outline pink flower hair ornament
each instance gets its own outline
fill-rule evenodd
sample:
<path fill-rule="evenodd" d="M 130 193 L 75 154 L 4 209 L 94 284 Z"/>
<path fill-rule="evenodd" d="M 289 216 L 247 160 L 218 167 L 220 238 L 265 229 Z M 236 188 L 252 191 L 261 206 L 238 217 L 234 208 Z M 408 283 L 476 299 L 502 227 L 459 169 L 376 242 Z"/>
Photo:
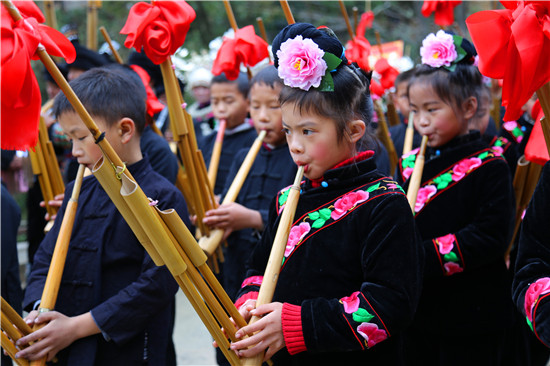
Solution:
<path fill-rule="evenodd" d="M 455 70 L 457 64 L 465 58 L 467 54 L 466 50 L 461 46 L 463 38 L 457 35 L 452 35 L 440 29 L 436 34 L 430 33 L 422 42 L 422 46 L 420 49 L 420 54 L 422 59 L 422 63 L 435 68 L 443 67 L 451 72 Z"/>
<path fill-rule="evenodd" d="M 312 39 L 303 37 L 299 35 L 294 38 L 288 39 L 281 44 L 280 48 L 277 52 L 278 64 L 278 75 L 283 80 L 284 84 L 290 87 L 297 88 L 307 91 L 312 87 L 322 91 L 334 91 L 334 83 L 331 74 L 342 63 L 342 59 L 331 53 L 323 51 Z"/>

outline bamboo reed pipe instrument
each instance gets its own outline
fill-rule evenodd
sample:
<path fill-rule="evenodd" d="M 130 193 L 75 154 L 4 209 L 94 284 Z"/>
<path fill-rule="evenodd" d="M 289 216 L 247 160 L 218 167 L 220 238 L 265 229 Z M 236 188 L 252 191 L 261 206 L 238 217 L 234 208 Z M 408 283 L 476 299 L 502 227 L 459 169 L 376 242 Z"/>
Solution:
<path fill-rule="evenodd" d="M 222 119 L 219 124 L 215 142 L 214 144 L 212 153 L 208 170 L 208 178 L 211 188 L 215 186 L 220 158 L 222 149 L 224 136 L 226 127 L 226 120 Z"/>
<path fill-rule="evenodd" d="M 295 213 L 299 199 L 300 191 L 300 186 L 304 171 L 304 166 L 299 166 L 294 182 L 291 188 L 282 214 L 279 223 L 262 282 L 256 302 L 256 306 L 267 304 L 272 300 L 275 290 L 290 230 L 294 220 Z M 242 364 L 248 366 L 260 366 L 262 362 L 264 355 L 261 353 L 253 357 L 242 360 Z M 249 324 L 252 324 L 261 318 L 254 316 L 250 319 Z"/>
<path fill-rule="evenodd" d="M 391 140 L 388 127 L 380 99 L 377 99 L 374 103 L 375 110 L 379 119 L 378 124 L 378 130 L 377 134 L 379 138 L 384 145 L 388 153 L 390 162 L 390 174 L 394 173 L 397 165 L 398 159 L 397 153 L 394 145 L 392 140 Z"/>
<path fill-rule="evenodd" d="M 409 185 L 407 193 L 407 198 L 413 213 L 414 214 L 415 207 L 418 191 L 420 187 L 424 165 L 425 159 L 425 151 L 427 146 L 428 138 L 427 136 L 423 136 L 419 153 L 417 155 L 414 168 L 410 178 Z"/>
<path fill-rule="evenodd" d="M 29 362 L 24 359 L 16 359 L 15 355 L 18 351 L 14 343 L 23 336 L 29 335 L 32 331 L 31 328 L 27 325 L 21 317 L 9 304 L 2 296 L 1 301 L 1 314 L 0 319 L 2 332 L 0 332 L 2 337 L 1 340 L 1 347 L 4 349 L 17 365 L 24 366 L 28 366 Z"/>
<path fill-rule="evenodd" d="M 99 29 L 108 45 L 113 55 L 113 56 L 118 64 L 122 64 L 124 63 L 120 55 L 117 50 L 114 46 L 110 36 L 104 26 L 101 26 Z"/>
<path fill-rule="evenodd" d="M 239 193 L 259 151 L 266 134 L 265 130 L 260 132 L 260 133 L 249 150 L 226 194 L 222 203 L 225 204 L 235 202 Z M 221 229 L 213 229 L 208 237 L 204 236 L 198 241 L 200 246 L 210 257 L 218 247 L 223 237 L 225 230 Z"/>
<path fill-rule="evenodd" d="M 408 153 L 412 150 L 414 135 L 414 112 L 410 111 L 408 119 L 408 123 L 405 135 L 403 149 L 402 155 L 404 155 Z"/>
<path fill-rule="evenodd" d="M 40 313 L 53 310 L 55 306 L 67 255 L 72 231 L 75 217 L 78 205 L 78 199 L 85 169 L 85 165 L 80 165 L 78 170 L 70 200 L 69 200 L 65 211 L 48 272 L 44 286 L 39 309 Z M 31 362 L 32 366 L 46 365 L 46 356 L 43 359 Z M 35 325 L 32 330 L 35 331 L 46 325 Z"/>

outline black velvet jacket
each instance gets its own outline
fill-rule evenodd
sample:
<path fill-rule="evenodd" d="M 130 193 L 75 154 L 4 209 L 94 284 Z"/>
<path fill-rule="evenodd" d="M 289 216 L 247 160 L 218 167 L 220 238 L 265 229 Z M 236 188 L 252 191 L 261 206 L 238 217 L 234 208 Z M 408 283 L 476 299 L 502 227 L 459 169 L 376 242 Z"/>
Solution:
<path fill-rule="evenodd" d="M 516 272 L 513 284 L 513 298 L 518 309 L 526 318 L 538 339 L 550 348 L 550 305 L 549 298 L 550 290 L 549 286 L 550 280 L 550 165 L 548 161 L 543 168 L 543 172 L 524 217 L 520 234 L 518 253 L 516 264 Z"/>
<path fill-rule="evenodd" d="M 285 347 L 272 358 L 277 365 L 387 365 L 402 364 L 399 334 L 412 319 L 420 292 L 423 256 L 409 205 L 401 188 L 391 179 L 379 173 L 372 158 L 327 171 L 320 186 L 307 179 L 302 183 L 301 192 L 282 267 L 273 300 L 301 306 L 301 324 L 306 350 L 291 356 Z M 287 190 L 283 190 L 271 207 L 269 219 L 261 240 L 250 257 L 247 285 L 241 289 L 239 296 L 245 297 L 258 290 L 258 277 L 263 275 L 279 221 L 279 212 L 286 199 Z M 288 347 L 290 339 L 285 339 Z"/>
<path fill-rule="evenodd" d="M 424 287 L 413 326 L 413 337 L 424 331 L 437 338 L 437 334 L 459 334 L 499 329 L 507 326 L 511 311 L 509 278 L 504 260 L 504 254 L 510 239 L 514 216 L 514 200 L 509 169 L 503 158 L 494 154 L 490 147 L 480 139 L 478 131 L 458 138 L 439 148 L 428 148 L 417 202 L 415 219 L 422 238 L 422 244 L 426 252 Z M 408 177 L 407 170 L 411 165 L 413 154 L 401 159 L 401 179 Z M 409 181 L 403 187 L 407 190 Z"/>

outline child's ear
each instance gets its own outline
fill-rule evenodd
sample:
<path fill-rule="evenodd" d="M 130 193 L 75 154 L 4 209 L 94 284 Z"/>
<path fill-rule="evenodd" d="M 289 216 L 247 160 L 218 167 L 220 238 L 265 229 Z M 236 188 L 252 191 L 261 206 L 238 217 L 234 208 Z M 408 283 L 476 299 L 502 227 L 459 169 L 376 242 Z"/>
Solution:
<path fill-rule="evenodd" d="M 477 111 L 478 107 L 478 103 L 477 98 L 471 96 L 464 101 L 462 105 L 462 109 L 464 118 L 468 120 L 474 117 Z"/>
<path fill-rule="evenodd" d="M 122 143 L 128 143 L 135 134 L 136 132 L 136 127 L 134 122 L 131 118 L 124 117 L 117 122 L 116 129 Z"/>
<path fill-rule="evenodd" d="M 366 125 L 364 121 L 360 120 L 354 120 L 348 123 L 349 133 L 348 138 L 351 143 L 355 143 L 361 139 L 365 133 L 366 129 Z"/>

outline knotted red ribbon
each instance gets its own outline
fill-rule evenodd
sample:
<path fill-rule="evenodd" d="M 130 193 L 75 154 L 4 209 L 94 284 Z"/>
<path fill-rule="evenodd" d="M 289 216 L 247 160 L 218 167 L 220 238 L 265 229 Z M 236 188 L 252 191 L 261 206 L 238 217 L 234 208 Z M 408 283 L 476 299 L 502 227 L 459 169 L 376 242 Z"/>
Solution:
<path fill-rule="evenodd" d="M 371 28 L 374 19 L 374 15 L 372 11 L 362 13 L 361 19 L 357 27 L 355 39 L 349 41 L 346 45 L 346 58 L 352 62 L 356 62 L 361 69 L 366 70 L 370 70 L 368 59 L 370 53 L 371 45 L 364 35 L 367 28 Z"/>
<path fill-rule="evenodd" d="M 509 9 L 483 11 L 473 14 L 467 18 L 466 23 L 479 55 L 479 69 L 483 75 L 496 79 L 503 79 L 502 98 L 502 105 L 506 107 L 505 121 L 517 120 L 522 114 L 521 108 L 539 87 L 550 81 L 550 63 L 547 58 L 550 53 L 550 2 L 544 1 L 518 1 L 516 7 L 512 7 L 510 2 L 502 2 Z"/>
<path fill-rule="evenodd" d="M 147 96 L 147 114 L 152 117 L 156 114 L 160 112 L 164 109 L 164 105 L 160 102 L 152 89 L 150 85 L 150 75 L 141 67 L 137 65 L 129 65 L 140 77 L 145 87 L 146 92 Z"/>
<path fill-rule="evenodd" d="M 15 22 L 3 5 L 0 10 L 1 44 L 1 96 L 1 114 L 2 118 L 1 129 L 1 148 L 6 149 L 26 150 L 35 146 L 38 138 L 38 125 L 41 107 L 41 98 L 39 86 L 29 60 L 38 58 L 35 52 L 41 44 L 49 54 L 65 58 L 66 62 L 73 62 L 76 56 L 74 47 L 69 40 L 56 30 L 39 23 L 45 20 L 40 10 L 32 1 L 20 1 L 13 4 L 19 9 L 23 19 Z"/>
<path fill-rule="evenodd" d="M 156 64 L 160 64 L 166 60 L 178 50 L 183 44 L 190 27 L 196 16 L 195 12 L 192 7 L 184 1 L 155 1 L 154 4 L 150 4 L 142 2 L 137 3 L 131 7 L 126 23 L 119 33 L 128 35 L 124 43 L 127 48 L 134 48 L 140 53 L 142 49 L 151 61 Z"/>
<path fill-rule="evenodd" d="M 241 63 L 248 67 L 254 66 L 261 61 L 268 57 L 268 44 L 260 37 L 256 35 L 253 26 L 249 25 L 237 30 L 235 34 L 234 38 L 225 37 L 214 61 L 212 69 L 212 75 L 220 75 L 223 71 L 229 80 L 236 80 L 239 74 Z"/>
<path fill-rule="evenodd" d="M 396 77 L 399 75 L 399 71 L 391 66 L 385 58 L 381 58 L 376 62 L 374 70 L 380 75 L 380 83 L 383 89 L 387 90 L 393 87 L 395 82 Z"/>
<path fill-rule="evenodd" d="M 454 20 L 454 8 L 463 1 L 441 0 L 437 0 L 435 1 L 424 1 L 421 12 L 424 17 L 428 17 L 435 12 L 434 19 L 434 23 L 441 26 L 449 26 L 453 24 Z"/>

